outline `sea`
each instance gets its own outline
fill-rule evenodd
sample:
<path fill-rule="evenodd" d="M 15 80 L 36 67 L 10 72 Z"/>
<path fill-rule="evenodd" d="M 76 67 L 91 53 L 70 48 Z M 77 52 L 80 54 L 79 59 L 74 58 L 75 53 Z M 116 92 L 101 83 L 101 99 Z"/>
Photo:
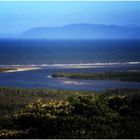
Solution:
<path fill-rule="evenodd" d="M 11 67 L 9 68 L 18 67 L 36 67 L 40 69 L 36 69 L 27 71 L 7 72 L 0 73 L 0 87 L 5 87 L 28 88 L 45 88 L 54 89 L 77 90 L 100 91 L 110 89 L 131 88 L 135 88 L 140 89 L 140 82 L 121 81 L 113 80 L 85 80 L 62 78 L 55 78 L 51 77 L 52 74 L 60 72 L 84 72 L 82 73 L 91 72 L 101 72 L 124 71 L 140 71 L 140 40 L 133 39 L 127 40 L 118 39 L 116 40 L 103 40 L 105 39 L 97 40 L 49 40 L 21 39 L 0 39 L 0 67 Z"/>

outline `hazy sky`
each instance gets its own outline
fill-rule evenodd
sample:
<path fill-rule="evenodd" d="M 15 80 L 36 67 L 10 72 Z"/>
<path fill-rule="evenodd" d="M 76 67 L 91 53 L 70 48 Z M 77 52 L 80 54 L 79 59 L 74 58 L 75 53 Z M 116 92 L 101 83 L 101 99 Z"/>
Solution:
<path fill-rule="evenodd" d="M 140 2 L 94 2 L 96 1 L 90 2 L 74 2 L 70 1 L 72 2 L 0 2 L 0 35 L 7 34 L 15 34 L 23 32 L 31 28 L 36 27 L 57 26 L 61 26 L 74 23 L 83 23 L 104 24 L 113 24 L 120 25 L 131 24 L 140 25 Z"/>

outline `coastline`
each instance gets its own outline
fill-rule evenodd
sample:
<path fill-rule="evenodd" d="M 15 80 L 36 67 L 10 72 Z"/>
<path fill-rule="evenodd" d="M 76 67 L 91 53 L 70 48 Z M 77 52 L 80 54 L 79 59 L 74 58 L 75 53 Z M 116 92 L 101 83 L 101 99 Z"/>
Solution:
<path fill-rule="evenodd" d="M 76 79 L 91 80 L 114 80 L 125 81 L 129 81 L 140 82 L 140 72 L 139 70 L 135 70 L 133 71 L 129 71 L 113 72 L 105 72 L 89 73 L 75 73 L 67 72 L 55 73 L 51 75 L 54 78 L 61 78 Z"/>
<path fill-rule="evenodd" d="M 33 70 L 42 69 L 38 67 L 16 67 L 14 68 L 0 68 L 0 72 L 6 73 L 11 72 L 15 72 L 28 71 Z"/>

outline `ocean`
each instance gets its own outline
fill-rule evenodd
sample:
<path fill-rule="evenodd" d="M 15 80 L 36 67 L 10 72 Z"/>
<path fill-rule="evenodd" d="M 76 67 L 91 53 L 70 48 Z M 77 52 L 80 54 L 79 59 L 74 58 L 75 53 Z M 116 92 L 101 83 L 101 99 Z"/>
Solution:
<path fill-rule="evenodd" d="M 85 80 L 59 79 L 51 78 L 51 75 L 57 72 L 100 72 L 121 71 L 136 70 L 140 70 L 140 40 L 24 40 L 0 39 L 0 67 L 17 67 L 26 66 L 35 67 L 39 67 L 40 69 L 35 70 L 6 73 L 0 73 L 0 87 L 11 87 L 34 88 L 52 88 L 59 89 L 82 90 L 94 90 L 98 91 L 107 89 L 122 88 L 140 88 L 140 83 L 136 82 L 119 81 L 111 80 L 113 81 L 105 80 Z"/>

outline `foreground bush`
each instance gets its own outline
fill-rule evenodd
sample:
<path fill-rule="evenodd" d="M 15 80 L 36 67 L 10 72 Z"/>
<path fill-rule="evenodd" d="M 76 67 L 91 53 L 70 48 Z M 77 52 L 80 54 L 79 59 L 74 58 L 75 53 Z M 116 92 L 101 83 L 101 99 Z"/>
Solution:
<path fill-rule="evenodd" d="M 67 100 L 59 101 L 54 101 L 46 102 L 46 100 L 38 100 L 37 102 L 31 103 L 26 106 L 25 110 L 19 112 L 12 117 L 12 122 L 7 128 L 7 130 L 0 130 L 0 138 L 140 138 L 140 121 L 139 119 L 140 115 L 140 111 L 138 106 L 140 105 L 140 96 L 134 97 L 136 96 L 110 96 L 103 94 L 78 94 L 70 96 Z"/>
<path fill-rule="evenodd" d="M 25 138 L 26 138 L 26 137 L 28 133 L 28 131 L 14 130 L 1 130 L 0 133 L 0 138 L 5 138 L 3 139 L 7 138 L 5 139 L 12 138 L 22 138 L 20 137 Z"/>

